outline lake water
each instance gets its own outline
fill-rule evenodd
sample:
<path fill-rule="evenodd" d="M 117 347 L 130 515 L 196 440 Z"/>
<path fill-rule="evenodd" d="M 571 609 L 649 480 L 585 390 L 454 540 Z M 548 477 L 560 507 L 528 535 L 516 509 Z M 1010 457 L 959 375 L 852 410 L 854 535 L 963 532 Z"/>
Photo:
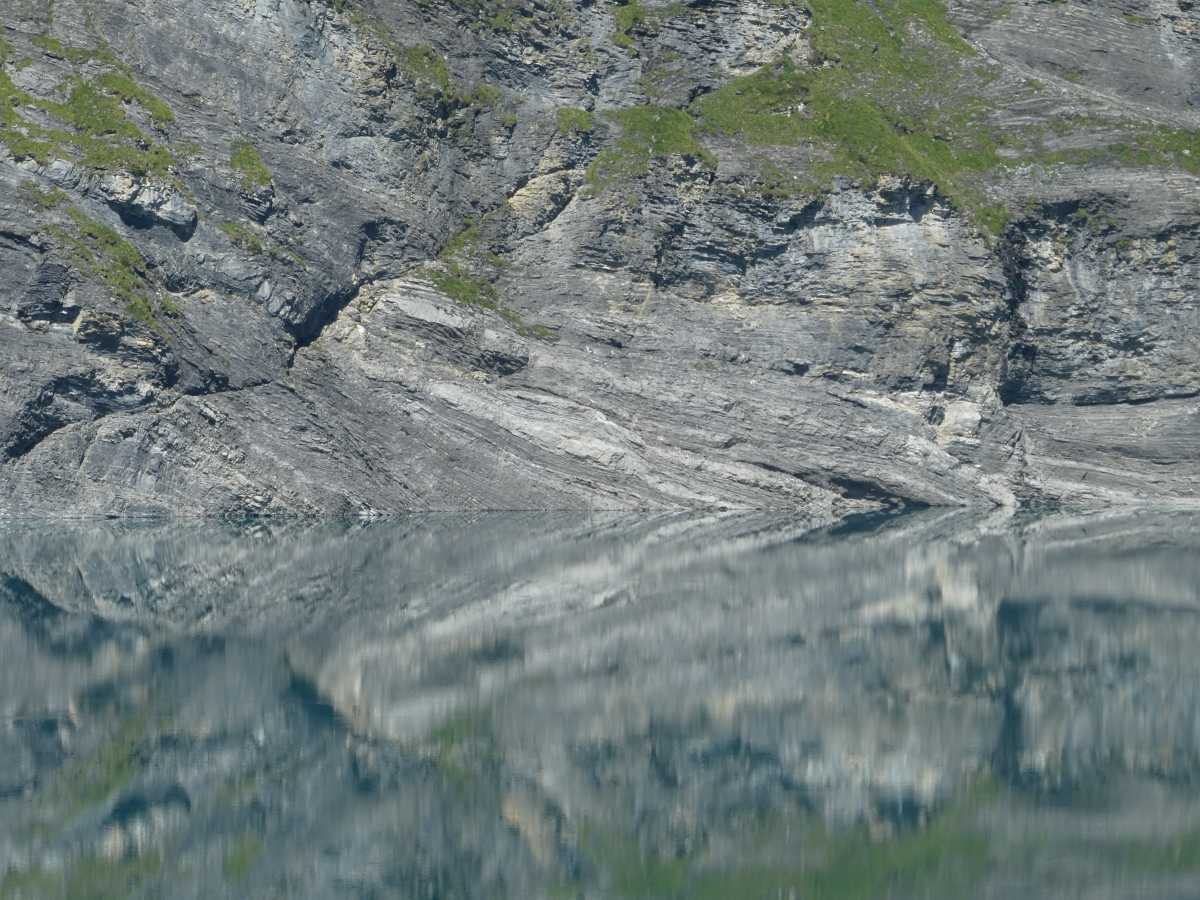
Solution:
<path fill-rule="evenodd" d="M 1005 519 L 929 511 L 827 527 L 782 516 L 483 515 L 414 517 L 380 524 L 11 524 L 0 526 L 0 897 L 473 898 L 1021 898 L 1200 898 L 1200 519 L 1177 514 Z"/>

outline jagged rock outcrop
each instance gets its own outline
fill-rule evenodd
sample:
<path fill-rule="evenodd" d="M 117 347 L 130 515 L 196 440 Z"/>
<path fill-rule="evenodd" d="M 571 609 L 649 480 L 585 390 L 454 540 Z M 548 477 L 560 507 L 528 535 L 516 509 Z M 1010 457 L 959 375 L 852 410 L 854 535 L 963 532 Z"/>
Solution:
<path fill-rule="evenodd" d="M 220 0 L 10 0 L 0 15 L 0 515 L 386 513 L 415 508 L 795 508 L 821 515 L 885 505 L 1200 502 L 1200 373 L 1196 366 L 1200 259 L 1200 11 L 1181 0 L 1158 0 L 1133 14 L 1123 2 L 916 3 L 511 4 L 503 0 Z"/>

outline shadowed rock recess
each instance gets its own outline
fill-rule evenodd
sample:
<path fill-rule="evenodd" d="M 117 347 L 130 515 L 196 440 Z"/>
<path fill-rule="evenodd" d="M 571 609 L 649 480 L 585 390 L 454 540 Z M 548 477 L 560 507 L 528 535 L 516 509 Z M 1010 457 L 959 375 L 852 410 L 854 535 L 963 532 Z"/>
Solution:
<path fill-rule="evenodd" d="M 1200 502 L 1200 6 L 1188 0 L 692 0 L 683 3 L 480 0 L 3 0 L 0 39 L 0 515 L 379 514 L 411 509 L 791 508 L 822 516 L 885 506 Z"/>

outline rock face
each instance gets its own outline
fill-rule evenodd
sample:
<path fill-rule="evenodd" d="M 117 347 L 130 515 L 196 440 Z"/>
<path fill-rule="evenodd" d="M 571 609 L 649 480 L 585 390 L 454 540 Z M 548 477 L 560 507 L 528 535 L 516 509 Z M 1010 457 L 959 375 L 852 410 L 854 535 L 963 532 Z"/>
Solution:
<path fill-rule="evenodd" d="M 821 516 L 879 505 L 1200 503 L 1200 299 L 1200 9 L 1182 0 L 1157 0 L 1132 15 L 1123 2 L 916 4 L 733 2 L 610 5 L 469 0 L 55 0 L 8 0 L 0 19 L 0 515 L 386 513 L 415 508 L 796 508 Z M 951 63 L 926 84 L 921 54 Z"/>

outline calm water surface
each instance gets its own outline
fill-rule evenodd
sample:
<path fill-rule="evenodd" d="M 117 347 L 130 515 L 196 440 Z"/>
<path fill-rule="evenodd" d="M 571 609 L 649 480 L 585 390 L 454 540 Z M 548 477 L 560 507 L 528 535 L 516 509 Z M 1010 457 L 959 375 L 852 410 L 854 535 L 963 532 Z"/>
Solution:
<path fill-rule="evenodd" d="M 1200 519 L 1164 514 L 1009 520 L 930 512 L 827 528 L 774 516 L 431 516 L 373 525 L 0 525 L 0 898 L 730 898 L 1198 898 L 1200 887 Z"/>

